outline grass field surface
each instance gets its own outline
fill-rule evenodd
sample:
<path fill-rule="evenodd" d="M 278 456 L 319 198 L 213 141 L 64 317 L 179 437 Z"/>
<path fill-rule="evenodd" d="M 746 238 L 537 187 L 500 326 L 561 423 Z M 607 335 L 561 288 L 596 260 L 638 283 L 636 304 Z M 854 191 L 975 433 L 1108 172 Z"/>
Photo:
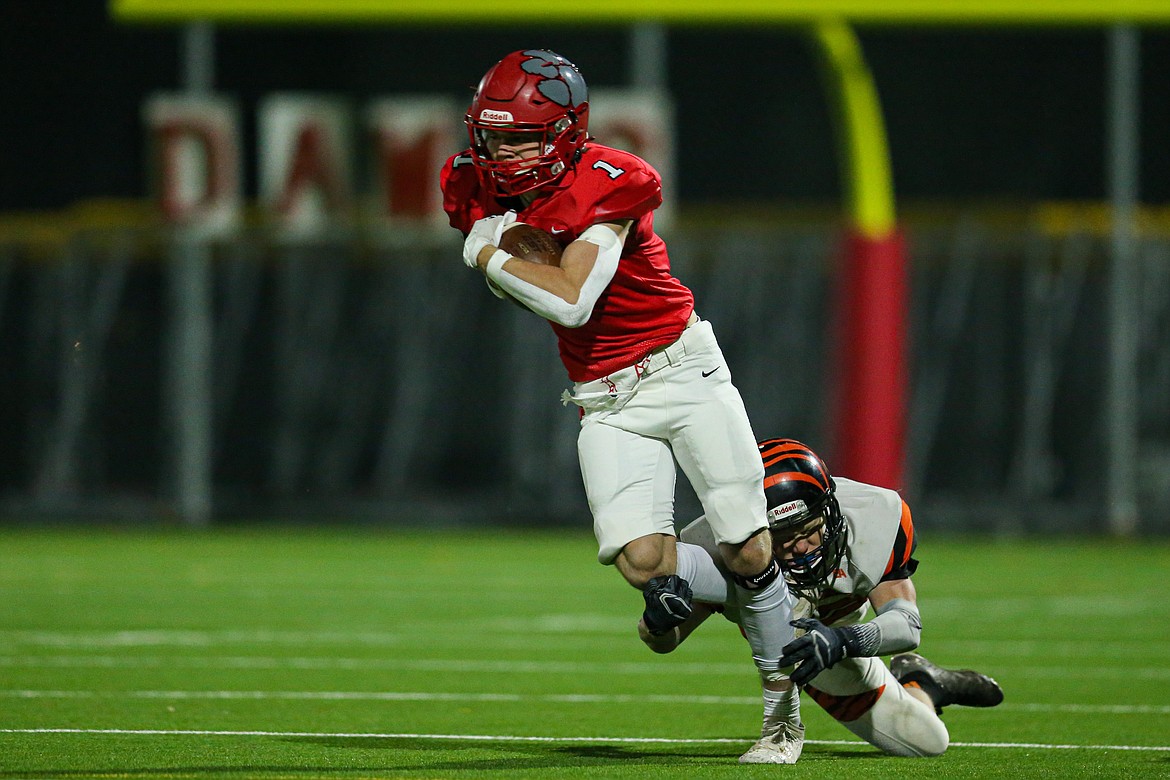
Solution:
<path fill-rule="evenodd" d="M 773 778 L 1170 778 L 1170 603 L 1161 586 L 1170 568 L 1170 546 L 1164 542 L 938 539 L 920 528 L 918 591 L 925 626 L 921 652 L 940 664 L 984 670 L 1002 683 L 1007 700 L 997 709 L 945 711 L 953 747 L 936 759 L 890 759 L 857 739 L 804 698 L 808 742 L 797 766 L 739 766 L 735 760 L 756 738 L 761 714 L 757 679 L 746 644 L 732 625 L 713 618 L 672 656 L 654 656 L 635 637 L 642 598 L 614 570 L 597 565 L 592 537 L 586 533 L 494 531 L 424 533 L 270 527 L 199 532 L 128 530 L 0 530 L 0 778 Z"/>

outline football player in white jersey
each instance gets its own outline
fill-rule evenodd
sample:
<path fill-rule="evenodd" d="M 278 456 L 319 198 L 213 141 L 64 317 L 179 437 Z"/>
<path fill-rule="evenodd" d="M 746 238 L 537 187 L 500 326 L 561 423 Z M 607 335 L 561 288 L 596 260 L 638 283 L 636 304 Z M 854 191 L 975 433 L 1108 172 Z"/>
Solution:
<path fill-rule="evenodd" d="M 786 646 L 779 664 L 790 673 L 788 681 L 764 683 L 764 722 L 759 740 L 739 759 L 743 763 L 795 763 L 802 749 L 805 731 L 798 712 L 800 689 L 852 732 L 888 754 L 900 756 L 936 756 L 948 749 L 949 734 L 939 715 L 949 705 L 988 707 L 1001 703 L 1004 693 L 993 679 L 977 672 L 947 670 L 910 651 L 918 647 L 921 623 L 911 576 L 919 563 L 913 556 L 916 544 L 910 510 L 895 491 L 831 476 L 823 461 L 808 446 L 791 439 L 769 439 L 759 445 L 765 468 L 764 484 L 774 548 L 791 591 L 799 598 L 794 609 L 798 638 Z M 719 612 L 738 624 L 741 607 L 734 591 L 726 583 L 696 582 L 696 611 L 672 634 L 654 637 L 639 624 L 639 636 L 657 653 L 670 652 L 710 615 Z M 716 560 L 710 531 L 702 516 L 681 531 L 680 542 L 705 548 Z M 888 669 L 878 657 L 895 653 Z M 876 616 L 862 622 L 871 607 Z"/>

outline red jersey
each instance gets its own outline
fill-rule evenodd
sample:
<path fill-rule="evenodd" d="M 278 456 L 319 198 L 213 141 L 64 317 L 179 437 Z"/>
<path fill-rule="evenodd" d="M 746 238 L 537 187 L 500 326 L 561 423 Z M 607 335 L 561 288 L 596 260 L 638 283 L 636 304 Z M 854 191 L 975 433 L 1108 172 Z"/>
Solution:
<path fill-rule="evenodd" d="M 576 329 L 549 322 L 558 338 L 560 356 L 573 382 L 594 380 L 639 362 L 651 350 L 678 340 L 693 309 L 693 293 L 671 274 L 665 243 L 653 230 L 653 212 L 662 202 L 660 175 L 647 163 L 631 153 L 589 142 L 580 160 L 559 182 L 544 190 L 534 202 L 521 210 L 520 203 L 499 202 L 481 186 L 468 150 L 450 157 L 440 173 L 445 208 L 451 225 L 467 235 L 476 220 L 515 208 L 521 221 L 547 231 L 565 246 L 594 224 L 633 219 L 614 277 L 597 302 L 588 323 Z"/>

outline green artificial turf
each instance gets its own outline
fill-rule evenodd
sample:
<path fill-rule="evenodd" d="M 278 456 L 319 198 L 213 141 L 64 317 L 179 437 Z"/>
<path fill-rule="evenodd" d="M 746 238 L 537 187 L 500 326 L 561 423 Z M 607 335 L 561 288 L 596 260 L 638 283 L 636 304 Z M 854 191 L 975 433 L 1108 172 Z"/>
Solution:
<path fill-rule="evenodd" d="M 939 759 L 882 757 L 804 699 L 808 743 L 797 766 L 738 766 L 736 759 L 753 741 L 761 721 L 757 679 L 746 644 L 732 625 L 713 618 L 672 656 L 652 655 L 635 637 L 642 598 L 614 570 L 597 565 L 592 537 L 577 532 L 406 532 L 268 527 L 200 532 L 96 529 L 0 530 L 0 778 L 764 778 L 1141 778 L 1170 776 L 1170 605 L 1159 586 L 1170 568 L 1170 547 L 1165 542 L 939 539 L 920 531 L 918 594 L 925 627 L 920 651 L 940 664 L 984 670 L 1004 685 L 1006 701 L 994 710 L 946 710 L 953 747 Z"/>

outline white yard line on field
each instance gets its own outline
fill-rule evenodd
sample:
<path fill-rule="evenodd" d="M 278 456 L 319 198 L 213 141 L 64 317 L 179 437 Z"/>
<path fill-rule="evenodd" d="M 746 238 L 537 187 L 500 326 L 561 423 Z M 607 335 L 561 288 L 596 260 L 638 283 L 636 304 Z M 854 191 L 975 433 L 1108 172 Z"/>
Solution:
<path fill-rule="evenodd" d="M 545 672 L 559 675 L 577 673 L 647 675 L 724 675 L 742 677 L 746 667 L 741 663 L 664 663 L 656 658 L 641 662 L 569 661 L 554 660 L 538 661 L 489 661 L 472 659 L 362 658 L 324 656 L 316 657 L 175 655 L 158 656 L 69 654 L 52 655 L 8 654 L 0 654 L 0 667 L 99 668 L 168 668 L 339 670 L 373 670 L 382 669 L 460 673 L 488 672 L 526 674 Z M 1100 678 L 1123 677 L 1129 682 L 1137 679 L 1170 680 L 1170 667 L 1138 666 L 1129 665 L 1113 668 L 1059 665 L 1055 666 L 1012 666 L 1011 672 L 1030 677 L 1067 677 L 1078 674 Z"/>
<path fill-rule="evenodd" d="M 654 744 L 748 744 L 751 740 L 726 738 L 651 738 L 629 737 L 562 737 L 507 735 L 471 735 L 404 733 L 351 733 L 218 730 L 105 729 L 57 728 L 0 729 L 0 734 L 50 734 L 153 736 L 208 736 L 331 739 L 398 739 L 509 742 Z M 1050 750 L 1101 750 L 1170 752 L 1170 746 L 1102 745 L 1084 745 L 1028 743 L 951 742 L 951 747 L 1043 749 Z M 806 740 L 806 744 L 823 745 L 847 745 L 863 746 L 867 743 L 854 740 Z"/>
<path fill-rule="evenodd" d="M 124 691 L 62 690 L 14 690 L 0 690 L 0 698 L 37 699 L 73 699 L 118 698 L 162 700 L 311 700 L 346 701 L 419 701 L 516 702 L 535 701 L 578 704 L 585 703 L 637 703 L 641 702 L 683 704 L 722 704 L 755 706 L 761 704 L 758 696 L 675 695 L 542 694 L 410 692 L 310 691 L 172 691 L 150 690 Z"/>
<path fill-rule="evenodd" d="M 632 635 L 628 621 L 608 615 L 547 614 L 528 618 L 492 617 L 460 622 L 457 632 L 444 622 L 412 621 L 409 631 L 289 630 L 245 628 L 213 630 L 175 629 L 61 630 L 0 629 L 0 647 L 9 652 L 26 647 L 39 647 L 82 650 L 167 647 L 186 648 L 250 645 L 293 647 L 357 645 L 367 647 L 406 647 L 433 642 L 438 636 L 457 640 L 473 632 L 492 646 L 516 646 L 522 642 L 530 642 L 533 634 L 548 634 L 563 638 L 572 636 L 574 642 L 591 641 L 603 642 Z M 1011 665 L 1035 657 L 1075 661 L 1096 649 L 1093 640 L 1004 640 L 936 638 L 931 642 L 935 652 L 944 651 L 950 655 L 993 657 Z M 1112 653 L 1138 660 L 1146 653 L 1144 643 L 1136 642 L 1112 647 Z"/>
<path fill-rule="evenodd" d="M 432 640 L 437 636 L 464 637 L 470 632 L 492 637 L 530 636 L 534 633 L 573 634 L 584 636 L 633 635 L 629 621 L 598 615 L 553 615 L 526 618 L 491 618 L 460 622 L 458 630 L 450 629 L 450 623 L 412 620 L 410 630 L 388 631 L 303 631 L 247 628 L 215 630 L 172 629 L 58 630 L 0 629 L 0 643 L 5 644 L 63 648 L 140 647 L 206 647 L 246 644 L 286 646 L 354 644 L 370 646 L 388 646 L 409 645 L 424 637 Z"/>
<path fill-rule="evenodd" d="M 655 694 L 522 694 L 486 692 L 304 691 L 213 690 L 205 691 L 171 690 L 133 690 L 129 691 L 0 689 L 0 698 L 21 699 L 77 699 L 112 698 L 162 700 L 295 700 L 354 701 L 521 702 L 532 701 L 579 704 L 646 703 L 757 706 L 761 703 L 758 696 L 678 695 Z M 1023 703 L 1007 702 L 998 706 L 999 710 L 1096 714 L 1170 715 L 1170 705 Z"/>
<path fill-rule="evenodd" d="M 199 668 L 329 670 L 345 669 L 368 670 L 382 669 L 463 673 L 491 672 L 528 674 L 543 672 L 561 675 L 570 673 L 693 675 L 731 675 L 742 677 L 747 666 L 742 663 L 691 663 L 665 664 L 660 661 L 630 662 L 504 661 L 378 658 L 224 656 L 184 656 L 88 655 L 63 654 L 46 656 L 0 655 L 0 667 L 101 668 Z"/>
<path fill-rule="evenodd" d="M 318 631 L 284 631 L 259 629 L 210 631 L 159 629 L 100 631 L 58 631 L 12 630 L 0 630 L 0 641 L 13 644 L 63 648 L 132 647 L 209 647 L 221 645 L 252 644 L 285 645 L 299 646 L 309 644 L 354 644 L 380 646 L 391 646 L 403 644 L 403 634 L 388 632 Z"/>

